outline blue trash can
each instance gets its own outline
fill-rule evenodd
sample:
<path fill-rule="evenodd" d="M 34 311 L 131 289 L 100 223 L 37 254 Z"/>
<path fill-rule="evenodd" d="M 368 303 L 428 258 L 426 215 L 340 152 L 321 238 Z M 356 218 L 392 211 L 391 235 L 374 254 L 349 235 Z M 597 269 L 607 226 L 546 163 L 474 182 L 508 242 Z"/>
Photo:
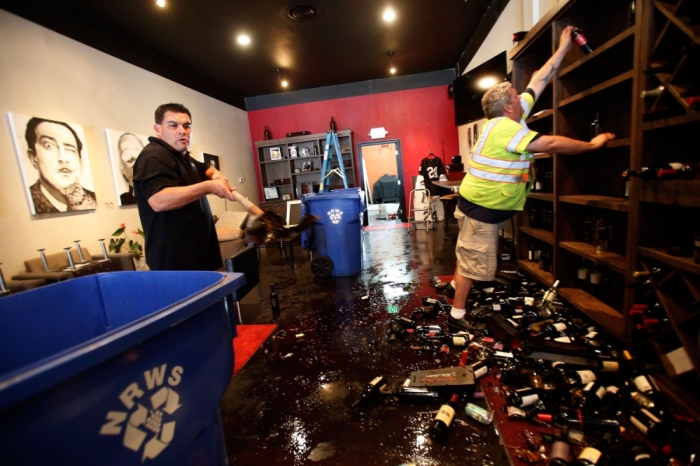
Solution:
<path fill-rule="evenodd" d="M 364 210 L 364 201 L 363 194 L 360 188 L 350 188 L 315 194 L 307 194 L 302 196 L 302 217 L 307 214 L 318 216 L 320 219 L 309 232 L 302 232 L 302 248 L 316 251 L 321 255 L 312 261 L 311 267 L 315 275 L 348 276 L 360 273 L 362 265 L 362 221 L 361 217 Z"/>
<path fill-rule="evenodd" d="M 226 304 L 227 296 L 245 283 L 244 275 L 213 272 L 154 272 L 106 273 L 74 279 L 0 299 L 0 448 L 3 464 L 147 465 L 202 464 L 228 464 L 218 406 L 231 378 L 233 367 L 232 333 Z"/>

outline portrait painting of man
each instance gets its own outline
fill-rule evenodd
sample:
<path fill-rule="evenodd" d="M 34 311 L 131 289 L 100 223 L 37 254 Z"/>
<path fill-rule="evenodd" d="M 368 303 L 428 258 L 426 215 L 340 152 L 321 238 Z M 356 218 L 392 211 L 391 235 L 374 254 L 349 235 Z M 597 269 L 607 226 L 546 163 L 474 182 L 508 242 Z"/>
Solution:
<path fill-rule="evenodd" d="M 31 209 L 32 214 L 53 213 L 96 209 L 97 203 L 87 149 L 84 144 L 85 138 L 82 126 L 50 118 L 36 117 L 9 113 L 8 117 L 18 159 Z"/>
<path fill-rule="evenodd" d="M 136 199 L 134 195 L 133 178 L 133 167 L 137 157 L 143 149 L 148 143 L 148 136 L 122 131 L 107 129 L 106 133 L 111 160 L 114 179 L 120 206 L 136 205 Z"/>

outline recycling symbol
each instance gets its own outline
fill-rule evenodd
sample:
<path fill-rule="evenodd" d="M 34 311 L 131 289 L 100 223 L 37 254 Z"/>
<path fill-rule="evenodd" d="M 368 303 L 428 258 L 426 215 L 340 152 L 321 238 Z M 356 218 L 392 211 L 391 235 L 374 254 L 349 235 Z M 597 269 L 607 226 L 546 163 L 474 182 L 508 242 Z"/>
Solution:
<path fill-rule="evenodd" d="M 339 224 L 342 217 L 343 213 L 342 211 L 336 208 L 335 208 L 328 210 L 327 214 L 333 224 Z"/>
<path fill-rule="evenodd" d="M 163 387 L 150 397 L 151 410 L 139 402 L 137 407 L 130 415 L 127 422 L 122 445 L 134 451 L 138 451 L 144 446 L 142 462 L 146 459 L 152 459 L 158 456 L 172 441 L 175 431 L 175 421 L 163 423 L 163 413 L 171 415 L 180 407 L 178 394 L 173 390 L 167 387 Z"/>

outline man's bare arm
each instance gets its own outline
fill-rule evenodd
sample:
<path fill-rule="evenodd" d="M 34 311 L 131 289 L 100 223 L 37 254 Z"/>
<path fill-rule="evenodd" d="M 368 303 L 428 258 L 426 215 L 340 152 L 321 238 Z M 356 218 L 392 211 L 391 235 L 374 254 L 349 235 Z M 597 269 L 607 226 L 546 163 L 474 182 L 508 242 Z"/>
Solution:
<path fill-rule="evenodd" d="M 557 153 L 567 155 L 582 153 L 597 150 L 603 147 L 606 142 L 615 138 L 614 133 L 603 133 L 588 141 L 583 141 L 561 136 L 541 136 L 529 144 L 526 149 L 531 152 Z"/>
<path fill-rule="evenodd" d="M 541 95 L 545 88 L 560 66 L 561 62 L 571 46 L 571 26 L 567 26 L 562 32 L 560 39 L 559 47 L 552 57 L 534 74 L 528 86 L 535 91 L 535 96 L 538 97 Z"/>

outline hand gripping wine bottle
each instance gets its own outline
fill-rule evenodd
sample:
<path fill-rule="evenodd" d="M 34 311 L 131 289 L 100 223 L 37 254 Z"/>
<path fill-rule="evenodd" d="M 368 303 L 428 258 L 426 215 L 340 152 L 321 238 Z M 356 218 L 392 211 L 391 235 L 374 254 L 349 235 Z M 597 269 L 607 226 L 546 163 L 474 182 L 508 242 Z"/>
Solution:
<path fill-rule="evenodd" d="M 430 435 L 434 438 L 440 440 L 446 438 L 455 415 L 455 411 L 457 406 L 458 398 L 458 394 L 453 394 L 448 403 L 442 405 L 438 411 L 430 427 Z"/>
<path fill-rule="evenodd" d="M 376 377 L 366 385 L 360 398 L 352 404 L 351 408 L 354 409 L 363 402 L 373 398 L 379 395 L 381 388 L 388 383 L 385 377 L 381 376 Z"/>
<path fill-rule="evenodd" d="M 593 52 L 591 48 L 588 44 L 587 38 L 583 34 L 581 29 L 574 27 L 572 30 L 572 37 L 576 43 L 586 54 Z"/>
<path fill-rule="evenodd" d="M 280 318 L 279 296 L 275 290 L 275 284 L 270 284 L 271 291 L 269 297 L 272 310 L 273 320 L 276 321 Z"/>

